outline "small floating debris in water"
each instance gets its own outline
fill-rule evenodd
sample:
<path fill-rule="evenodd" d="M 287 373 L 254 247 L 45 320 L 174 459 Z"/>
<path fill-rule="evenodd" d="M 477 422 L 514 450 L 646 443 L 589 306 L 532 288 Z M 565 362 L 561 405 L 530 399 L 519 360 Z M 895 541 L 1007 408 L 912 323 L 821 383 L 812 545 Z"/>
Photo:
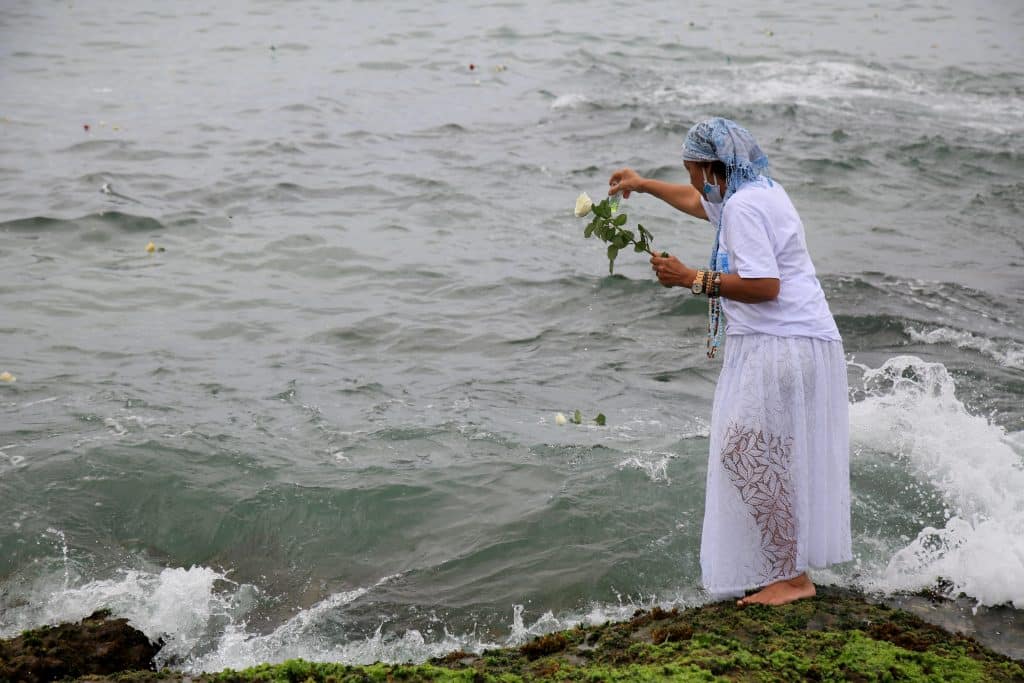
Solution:
<path fill-rule="evenodd" d="M 145 249 L 147 253 L 152 253 L 156 251 L 156 246 L 153 242 L 149 242 L 146 246 Z"/>
<path fill-rule="evenodd" d="M 4 371 L 3 373 L 0 373 L 0 381 L 8 383 L 15 383 L 17 378 L 8 371 Z"/>
<path fill-rule="evenodd" d="M 471 71 L 475 70 L 476 67 L 474 63 L 470 63 L 468 68 Z"/>
<path fill-rule="evenodd" d="M 562 426 L 567 423 L 567 419 L 565 415 L 561 413 L 556 413 L 554 420 L 555 420 L 556 425 Z"/>
<path fill-rule="evenodd" d="M 90 132 L 90 125 L 87 123 L 83 124 L 83 126 L 84 132 Z"/>
<path fill-rule="evenodd" d="M 129 201 L 140 205 L 142 202 L 126 195 L 122 194 L 115 190 L 110 182 L 106 182 L 101 185 L 99 191 L 104 194 L 123 200 Z"/>
<path fill-rule="evenodd" d="M 509 68 L 505 65 L 501 64 L 494 66 L 494 71 L 498 73 L 506 71 Z"/>
<path fill-rule="evenodd" d="M 600 413 L 596 416 L 595 421 L 598 426 L 606 426 L 606 416 L 602 413 Z"/>

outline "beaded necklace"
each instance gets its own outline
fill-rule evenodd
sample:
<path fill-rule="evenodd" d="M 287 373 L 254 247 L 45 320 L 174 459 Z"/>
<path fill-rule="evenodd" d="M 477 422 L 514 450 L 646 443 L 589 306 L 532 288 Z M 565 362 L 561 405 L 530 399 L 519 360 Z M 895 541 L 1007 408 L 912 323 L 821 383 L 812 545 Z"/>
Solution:
<path fill-rule="evenodd" d="M 708 296 L 707 354 L 707 359 L 713 359 L 724 338 L 725 327 L 722 323 L 722 310 L 719 296 Z M 729 273 L 729 268 L 728 252 L 720 250 L 721 218 L 716 231 L 709 266 L 712 272 Z"/>

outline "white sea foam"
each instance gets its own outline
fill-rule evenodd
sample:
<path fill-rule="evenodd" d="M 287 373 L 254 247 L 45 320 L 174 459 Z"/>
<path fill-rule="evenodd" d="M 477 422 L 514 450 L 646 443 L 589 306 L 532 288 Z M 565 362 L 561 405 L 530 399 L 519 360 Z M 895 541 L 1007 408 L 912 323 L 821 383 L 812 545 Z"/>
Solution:
<path fill-rule="evenodd" d="M 669 453 L 662 453 L 644 452 L 628 457 L 617 464 L 616 469 L 620 471 L 624 469 L 635 469 L 644 472 L 652 482 L 663 482 L 671 485 L 671 480 L 668 475 L 668 467 L 670 460 L 676 455 Z"/>
<path fill-rule="evenodd" d="M 96 580 L 69 588 L 70 565 L 65 557 L 64 569 L 56 574 L 42 578 L 29 590 L 23 605 L 6 609 L 0 622 L 0 635 L 10 635 L 38 625 L 77 621 L 100 609 L 110 609 L 115 616 L 128 619 L 129 623 L 153 640 L 164 639 L 166 644 L 159 654 L 162 663 L 188 657 L 211 631 L 231 622 L 253 600 L 256 588 L 232 583 L 224 573 L 205 567 L 171 568 L 155 571 L 132 569 L 106 580 Z M 57 530 L 50 531 L 64 544 L 64 540 Z"/>
<path fill-rule="evenodd" d="M 950 594 L 964 592 L 982 605 L 1011 604 L 1024 609 L 1024 468 L 1020 441 L 983 417 L 971 415 L 954 394 L 955 385 L 942 363 L 930 363 L 909 355 L 889 359 L 879 369 L 868 369 L 864 376 L 867 398 L 851 405 L 851 440 L 855 450 L 862 448 L 900 458 L 918 480 L 928 483 L 942 496 L 950 513 L 943 528 L 923 528 L 911 542 L 895 553 L 885 565 L 865 578 L 866 587 L 887 592 L 933 587 L 940 579 L 950 583 Z"/>
<path fill-rule="evenodd" d="M 557 97 L 551 105 L 551 110 L 574 109 L 586 104 L 588 100 L 584 95 L 576 93 L 562 95 Z"/>
<path fill-rule="evenodd" d="M 414 652 L 423 659 L 433 655 L 423 653 L 438 644 L 427 645 L 420 633 L 411 630 L 395 642 L 385 642 L 380 627 L 372 638 L 335 645 L 319 635 L 323 623 L 335 612 L 396 577 L 389 576 L 381 579 L 372 586 L 358 588 L 333 594 L 309 608 L 301 611 L 267 635 L 256 635 L 248 631 L 247 624 L 243 621 L 228 623 L 219 638 L 216 647 L 209 653 L 192 657 L 185 661 L 184 668 L 191 671 L 217 671 L 227 668 L 242 668 L 258 662 L 278 662 L 293 658 L 300 658 L 316 661 L 338 661 L 355 664 L 368 664 L 377 661 L 402 661 Z"/>
<path fill-rule="evenodd" d="M 991 358 L 1002 365 L 1011 368 L 1024 369 L 1024 346 L 1009 340 L 994 340 L 977 336 L 967 331 L 941 327 L 926 331 L 907 324 L 905 331 L 914 343 L 953 345 L 959 348 L 977 351 Z"/>
<path fill-rule="evenodd" d="M 490 638 L 476 634 L 476 629 L 466 633 L 452 633 L 444 622 L 425 634 L 417 629 L 389 630 L 386 615 L 371 636 L 339 642 L 334 634 L 345 608 L 396 577 L 387 575 L 371 585 L 336 593 L 292 617 L 268 634 L 259 634 L 245 620 L 256 600 L 256 588 L 231 582 L 223 573 L 207 567 L 187 568 L 167 568 L 160 571 L 128 570 L 109 580 L 89 582 L 73 588 L 61 588 L 68 578 L 59 572 L 38 582 L 21 606 L 5 610 L 0 624 L 0 637 L 43 624 L 77 621 L 102 608 L 110 609 L 116 617 L 123 617 L 153 640 L 163 638 L 166 644 L 158 656 L 157 664 L 195 673 L 244 668 L 263 662 L 275 663 L 294 658 L 365 665 L 375 662 L 420 662 L 458 650 L 476 653 L 492 648 L 520 645 L 537 635 L 574 627 L 578 624 L 597 624 L 629 618 L 636 609 L 686 607 L 702 601 L 698 591 L 660 596 L 618 596 L 618 603 L 592 603 L 584 609 L 556 615 L 550 610 L 529 621 L 523 604 L 511 605 L 508 635 Z"/>
<path fill-rule="evenodd" d="M 652 94 L 656 102 L 684 102 L 697 109 L 727 105 L 751 106 L 758 103 L 780 104 L 793 103 L 807 107 L 854 113 L 875 106 L 872 102 L 898 102 L 907 107 L 924 111 L 936 119 L 947 119 L 961 125 L 1004 133 L 1021 130 L 1024 125 L 1024 101 L 1020 98 L 951 91 L 941 83 L 932 83 L 918 77 L 903 76 L 880 67 L 837 61 L 806 61 L 784 60 L 725 65 L 715 79 L 680 83 L 660 89 Z"/>
<path fill-rule="evenodd" d="M 277 663 L 294 657 L 312 661 L 329 661 L 357 665 L 378 662 L 421 662 L 459 650 L 479 654 L 487 649 L 520 645 L 538 635 L 571 628 L 579 624 L 596 624 L 627 619 L 638 609 L 685 607 L 699 603 L 698 594 L 676 594 L 659 599 L 642 596 L 623 599 L 621 595 L 617 604 L 592 603 L 583 611 L 555 615 L 550 609 L 528 624 L 523 604 L 512 605 L 508 636 L 494 639 L 479 636 L 476 631 L 455 635 L 442 623 L 443 636 L 427 638 L 418 629 L 407 629 L 400 634 L 387 632 L 385 618 L 371 637 L 336 644 L 321 636 L 322 630 L 334 612 L 373 589 L 369 588 L 334 595 L 302 612 L 269 634 L 260 636 L 248 633 L 243 623 L 229 626 L 214 652 L 188 661 L 183 668 L 192 673 L 218 671 L 228 667 L 237 669 L 261 662 Z M 393 577 L 386 577 L 373 586 L 378 586 Z"/>

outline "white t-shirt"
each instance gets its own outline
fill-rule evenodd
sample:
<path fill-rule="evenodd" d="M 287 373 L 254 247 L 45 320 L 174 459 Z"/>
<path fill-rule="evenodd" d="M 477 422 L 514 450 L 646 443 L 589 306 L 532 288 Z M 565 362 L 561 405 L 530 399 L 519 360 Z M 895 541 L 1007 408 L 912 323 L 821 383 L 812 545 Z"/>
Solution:
<path fill-rule="evenodd" d="M 713 226 L 722 226 L 719 250 L 726 250 L 729 260 L 729 271 L 745 278 L 777 278 L 781 281 L 779 295 L 775 300 L 758 303 L 742 303 L 722 296 L 721 303 L 726 320 L 726 335 L 764 333 L 779 336 L 800 336 L 841 341 L 839 333 L 807 250 L 803 225 L 785 190 L 778 182 L 772 181 L 770 185 L 766 182 L 749 183 L 738 190 L 723 204 L 711 204 L 702 198 L 702 203 Z"/>

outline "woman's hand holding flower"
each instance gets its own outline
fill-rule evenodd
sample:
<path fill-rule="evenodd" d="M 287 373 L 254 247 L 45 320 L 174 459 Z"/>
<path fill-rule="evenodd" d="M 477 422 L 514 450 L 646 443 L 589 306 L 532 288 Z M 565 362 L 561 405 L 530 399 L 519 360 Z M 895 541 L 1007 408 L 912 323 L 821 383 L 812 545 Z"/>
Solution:
<path fill-rule="evenodd" d="M 696 275 L 696 270 L 687 267 L 676 257 L 669 255 L 662 256 L 653 255 L 650 260 L 652 267 L 661 285 L 665 287 L 681 286 L 690 287 Z"/>
<path fill-rule="evenodd" d="M 609 181 L 608 195 L 621 194 L 624 199 L 628 199 L 632 192 L 636 191 L 640 191 L 640 186 L 644 178 L 630 168 L 622 168 L 613 173 Z"/>

